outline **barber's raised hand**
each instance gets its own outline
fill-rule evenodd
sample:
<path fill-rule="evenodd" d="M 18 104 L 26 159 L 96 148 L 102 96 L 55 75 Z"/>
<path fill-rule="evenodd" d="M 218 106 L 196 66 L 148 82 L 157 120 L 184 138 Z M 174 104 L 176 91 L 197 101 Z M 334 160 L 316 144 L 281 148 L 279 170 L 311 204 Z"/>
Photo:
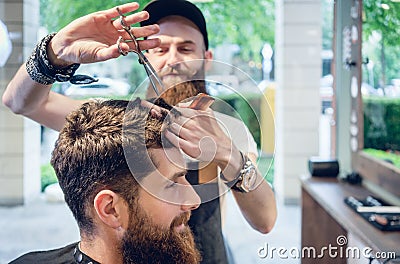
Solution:
<path fill-rule="evenodd" d="M 235 163 L 240 167 L 241 161 L 241 157 L 239 152 L 228 135 L 223 130 L 224 124 L 220 123 L 215 117 L 212 110 L 208 108 L 205 110 L 197 110 L 186 107 L 174 107 L 182 114 L 172 119 L 170 126 L 165 132 L 165 137 L 172 142 L 175 146 L 179 148 L 188 155 L 199 160 L 208 162 L 212 161 L 216 162 L 223 170 L 229 163 L 231 165 Z"/>
<path fill-rule="evenodd" d="M 104 61 L 110 59 L 119 57 L 121 55 L 116 44 L 120 35 L 125 39 L 129 39 L 128 33 L 123 30 L 119 19 L 119 14 L 116 7 L 111 9 L 97 12 L 85 16 L 75 20 L 58 32 L 52 39 L 48 48 L 49 59 L 53 65 L 63 67 L 75 63 L 90 63 Z M 144 27 L 134 27 L 130 30 L 137 38 L 149 36 L 159 31 L 158 25 L 151 25 Z M 124 18 L 128 25 L 134 24 L 148 19 L 149 15 L 146 11 L 130 14 Z M 140 49 L 144 50 L 157 47 L 160 43 L 159 39 L 139 40 Z M 140 7 L 137 3 L 130 3 L 118 6 L 119 10 L 124 14 L 135 11 Z M 135 48 L 134 43 L 122 43 L 121 48 L 126 50 Z"/>

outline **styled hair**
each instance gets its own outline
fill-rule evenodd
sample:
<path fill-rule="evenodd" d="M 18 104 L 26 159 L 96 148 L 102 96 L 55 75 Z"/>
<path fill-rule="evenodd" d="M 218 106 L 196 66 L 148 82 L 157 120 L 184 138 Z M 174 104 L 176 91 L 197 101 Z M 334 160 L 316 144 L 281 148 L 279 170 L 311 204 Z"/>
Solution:
<path fill-rule="evenodd" d="M 55 171 L 64 194 L 65 200 L 76 220 L 80 229 L 90 235 L 94 230 L 91 211 L 96 194 L 101 190 L 108 189 L 120 195 L 131 205 L 136 201 L 138 194 L 138 183 L 135 179 L 125 157 L 124 148 L 127 144 L 131 146 L 140 145 L 144 148 L 137 147 L 135 157 L 147 156 L 147 147 L 156 148 L 162 147 L 161 139 L 161 132 L 162 118 L 152 117 L 149 113 L 149 109 L 141 106 L 139 99 L 132 102 L 122 100 L 90 101 L 84 104 L 77 110 L 69 114 L 56 142 L 52 155 L 51 164 Z M 128 139 L 124 138 L 124 121 L 129 127 L 129 134 Z M 137 163 L 141 168 L 145 164 Z M 145 129 L 144 137 L 142 130 Z M 125 121 L 126 117 L 130 120 Z"/>

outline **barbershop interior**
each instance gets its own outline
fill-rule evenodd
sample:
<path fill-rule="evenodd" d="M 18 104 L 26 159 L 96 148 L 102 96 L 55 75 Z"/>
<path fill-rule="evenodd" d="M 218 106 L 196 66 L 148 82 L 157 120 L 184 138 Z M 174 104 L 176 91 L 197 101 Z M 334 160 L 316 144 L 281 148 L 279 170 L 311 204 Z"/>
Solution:
<path fill-rule="evenodd" d="M 400 0 L 257 0 L 251 1 L 191 0 L 204 14 L 207 25 L 209 48 L 213 54 L 211 66 L 205 70 L 207 93 L 215 99 L 211 109 L 239 119 L 246 125 L 257 146 L 257 170 L 273 191 L 276 204 L 276 221 L 269 232 L 258 232 L 246 219 L 236 200 L 236 190 L 227 190 L 219 198 L 221 227 L 228 263 L 400 263 Z M 50 162 L 58 132 L 12 111 L 1 102 L 0 114 L 0 263 L 7 263 L 28 252 L 55 249 L 80 240 L 79 228 L 65 201 L 64 196 Z M 28 59 L 37 42 L 51 32 L 56 32 L 78 17 L 100 10 L 105 10 L 130 1 L 0 0 L 0 91 L 2 95 L 22 64 Z M 99 81 L 86 85 L 57 82 L 51 86 L 52 91 L 74 99 L 102 98 L 115 99 L 145 98 L 150 79 L 136 53 L 92 64 L 82 64 L 77 73 L 93 75 Z M 141 8 L 150 1 L 138 1 Z M 217 175 L 214 180 L 225 186 Z M 239 195 L 251 195 L 252 190 Z"/>

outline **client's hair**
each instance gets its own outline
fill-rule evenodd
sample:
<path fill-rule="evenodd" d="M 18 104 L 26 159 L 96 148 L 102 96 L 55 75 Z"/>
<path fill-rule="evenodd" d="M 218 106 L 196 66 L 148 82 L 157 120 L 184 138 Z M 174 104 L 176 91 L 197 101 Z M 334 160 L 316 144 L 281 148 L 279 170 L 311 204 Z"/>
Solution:
<path fill-rule="evenodd" d="M 157 148 L 162 147 L 160 138 L 161 132 L 162 118 L 155 118 L 148 114 L 150 109 L 143 107 L 138 99 L 132 102 L 120 100 L 96 101 L 91 101 L 84 104 L 80 108 L 67 116 L 65 125 L 61 131 L 52 154 L 51 164 L 54 168 L 65 197 L 66 202 L 71 210 L 81 230 L 90 235 L 93 231 L 93 223 L 91 219 L 90 209 L 93 204 L 94 198 L 100 190 L 109 189 L 119 194 L 131 205 L 136 201 L 138 190 L 138 184 L 132 174 L 125 157 L 124 149 L 135 149 L 134 158 L 148 156 L 146 147 Z M 125 124 L 130 129 L 126 137 L 123 132 Z M 146 165 L 138 163 L 141 168 Z M 152 170 L 146 167 L 147 172 Z M 144 146 L 143 148 L 136 146 Z"/>

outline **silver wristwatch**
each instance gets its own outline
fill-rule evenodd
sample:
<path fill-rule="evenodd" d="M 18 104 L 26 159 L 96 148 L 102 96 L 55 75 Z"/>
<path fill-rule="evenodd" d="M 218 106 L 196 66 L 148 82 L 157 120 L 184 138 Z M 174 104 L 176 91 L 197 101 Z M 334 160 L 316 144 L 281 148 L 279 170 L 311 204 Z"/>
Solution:
<path fill-rule="evenodd" d="M 257 172 L 256 168 L 250 159 L 245 155 L 241 152 L 240 152 L 242 156 L 243 161 L 243 165 L 237 177 L 234 181 L 235 181 L 231 187 L 232 190 L 244 193 L 247 193 L 255 189 L 256 186 Z"/>

